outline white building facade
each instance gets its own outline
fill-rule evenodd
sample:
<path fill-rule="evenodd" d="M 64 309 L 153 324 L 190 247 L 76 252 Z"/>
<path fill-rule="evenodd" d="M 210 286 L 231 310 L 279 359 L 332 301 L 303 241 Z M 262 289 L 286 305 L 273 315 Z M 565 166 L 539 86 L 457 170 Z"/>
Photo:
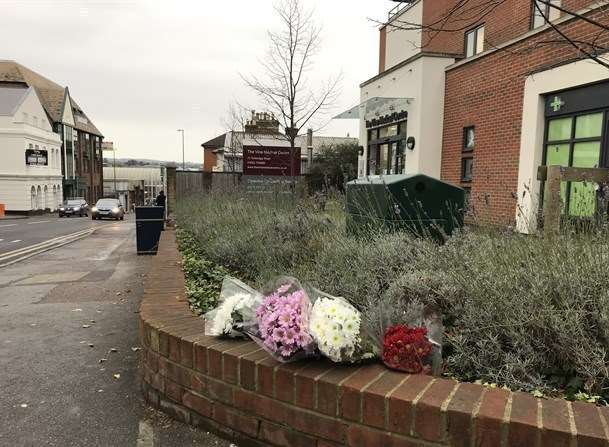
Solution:
<path fill-rule="evenodd" d="M 62 201 L 61 146 L 61 139 L 52 129 L 51 124 L 34 89 L 20 84 L 7 84 L 0 85 L 0 204 L 4 204 L 6 211 L 21 213 L 55 211 Z"/>
<path fill-rule="evenodd" d="M 443 114 L 444 106 L 445 68 L 455 62 L 454 56 L 422 51 L 422 35 L 420 29 L 407 29 L 406 23 L 423 23 L 423 0 L 401 5 L 391 13 L 388 22 L 380 31 L 379 74 L 360 85 L 360 104 L 338 116 L 339 119 L 359 119 L 360 125 L 359 140 L 364 149 L 359 158 L 358 176 L 420 173 L 439 178 L 441 171 Z"/>

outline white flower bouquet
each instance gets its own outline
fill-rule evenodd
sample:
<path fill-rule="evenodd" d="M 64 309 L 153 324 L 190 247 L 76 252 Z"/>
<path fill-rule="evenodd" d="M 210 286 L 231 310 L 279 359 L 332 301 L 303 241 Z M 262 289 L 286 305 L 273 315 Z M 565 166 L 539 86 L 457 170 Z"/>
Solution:
<path fill-rule="evenodd" d="M 310 319 L 310 333 L 317 344 L 320 352 L 334 362 L 339 363 L 353 363 L 368 359 L 375 358 L 377 355 L 373 341 L 362 328 L 360 312 L 343 298 L 331 296 L 316 290 L 311 293 L 315 297 Z"/>
<path fill-rule="evenodd" d="M 204 315 L 205 323 L 205 335 L 212 336 L 223 336 L 233 338 L 245 337 L 246 324 L 256 319 L 256 310 L 262 302 L 263 296 L 258 292 L 237 279 L 227 276 L 223 281 L 218 307 L 208 312 Z"/>

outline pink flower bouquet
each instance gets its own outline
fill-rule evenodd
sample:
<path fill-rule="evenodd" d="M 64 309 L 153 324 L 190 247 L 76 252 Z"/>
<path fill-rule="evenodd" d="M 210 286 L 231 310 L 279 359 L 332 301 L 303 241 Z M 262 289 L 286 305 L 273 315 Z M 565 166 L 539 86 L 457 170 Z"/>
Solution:
<path fill-rule="evenodd" d="M 282 278 L 278 287 L 264 297 L 262 304 L 256 309 L 257 330 L 250 332 L 250 336 L 277 360 L 283 362 L 293 361 L 316 355 L 316 347 L 308 328 L 311 303 L 306 293 L 296 280 L 289 278 Z"/>

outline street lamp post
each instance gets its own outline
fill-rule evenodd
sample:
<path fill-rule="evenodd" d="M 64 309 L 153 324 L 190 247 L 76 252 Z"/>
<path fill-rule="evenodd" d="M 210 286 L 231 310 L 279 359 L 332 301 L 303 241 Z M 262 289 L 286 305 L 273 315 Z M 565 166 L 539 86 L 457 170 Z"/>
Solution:
<path fill-rule="evenodd" d="M 177 131 L 181 133 L 182 135 L 182 154 L 183 158 L 182 163 L 182 169 L 185 170 L 185 159 L 184 140 L 184 129 L 178 129 Z"/>

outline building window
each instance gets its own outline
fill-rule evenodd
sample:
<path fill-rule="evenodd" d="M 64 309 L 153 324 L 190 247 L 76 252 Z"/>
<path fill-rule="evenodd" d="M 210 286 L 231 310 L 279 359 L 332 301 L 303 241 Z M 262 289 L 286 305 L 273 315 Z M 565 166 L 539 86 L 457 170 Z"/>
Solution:
<path fill-rule="evenodd" d="M 532 12 L 531 29 L 535 29 L 543 26 L 549 21 L 557 19 L 560 15 L 560 11 L 551 5 L 561 6 L 561 0 L 551 0 L 550 2 L 551 4 L 538 0 L 532 0 Z"/>
<path fill-rule="evenodd" d="M 475 143 L 475 129 L 474 125 L 469 127 L 465 127 L 463 133 L 463 152 L 469 152 L 473 151 Z"/>
<path fill-rule="evenodd" d="M 476 55 L 480 53 L 484 50 L 484 26 L 482 25 L 465 33 L 465 53 L 466 57 L 470 57 Z"/>
<path fill-rule="evenodd" d="M 473 178 L 473 157 L 464 157 L 463 159 L 462 157 L 461 177 L 461 181 L 464 182 L 471 182 Z"/>
<path fill-rule="evenodd" d="M 603 128 L 606 122 L 605 113 L 601 112 L 583 114 L 549 119 L 547 125 L 545 147 L 545 166 L 554 165 L 587 168 L 596 168 L 600 166 L 602 155 L 602 140 Z M 563 213 L 578 217 L 592 217 L 596 210 L 596 185 L 589 182 L 562 182 L 561 187 L 561 197 L 564 204 Z"/>

